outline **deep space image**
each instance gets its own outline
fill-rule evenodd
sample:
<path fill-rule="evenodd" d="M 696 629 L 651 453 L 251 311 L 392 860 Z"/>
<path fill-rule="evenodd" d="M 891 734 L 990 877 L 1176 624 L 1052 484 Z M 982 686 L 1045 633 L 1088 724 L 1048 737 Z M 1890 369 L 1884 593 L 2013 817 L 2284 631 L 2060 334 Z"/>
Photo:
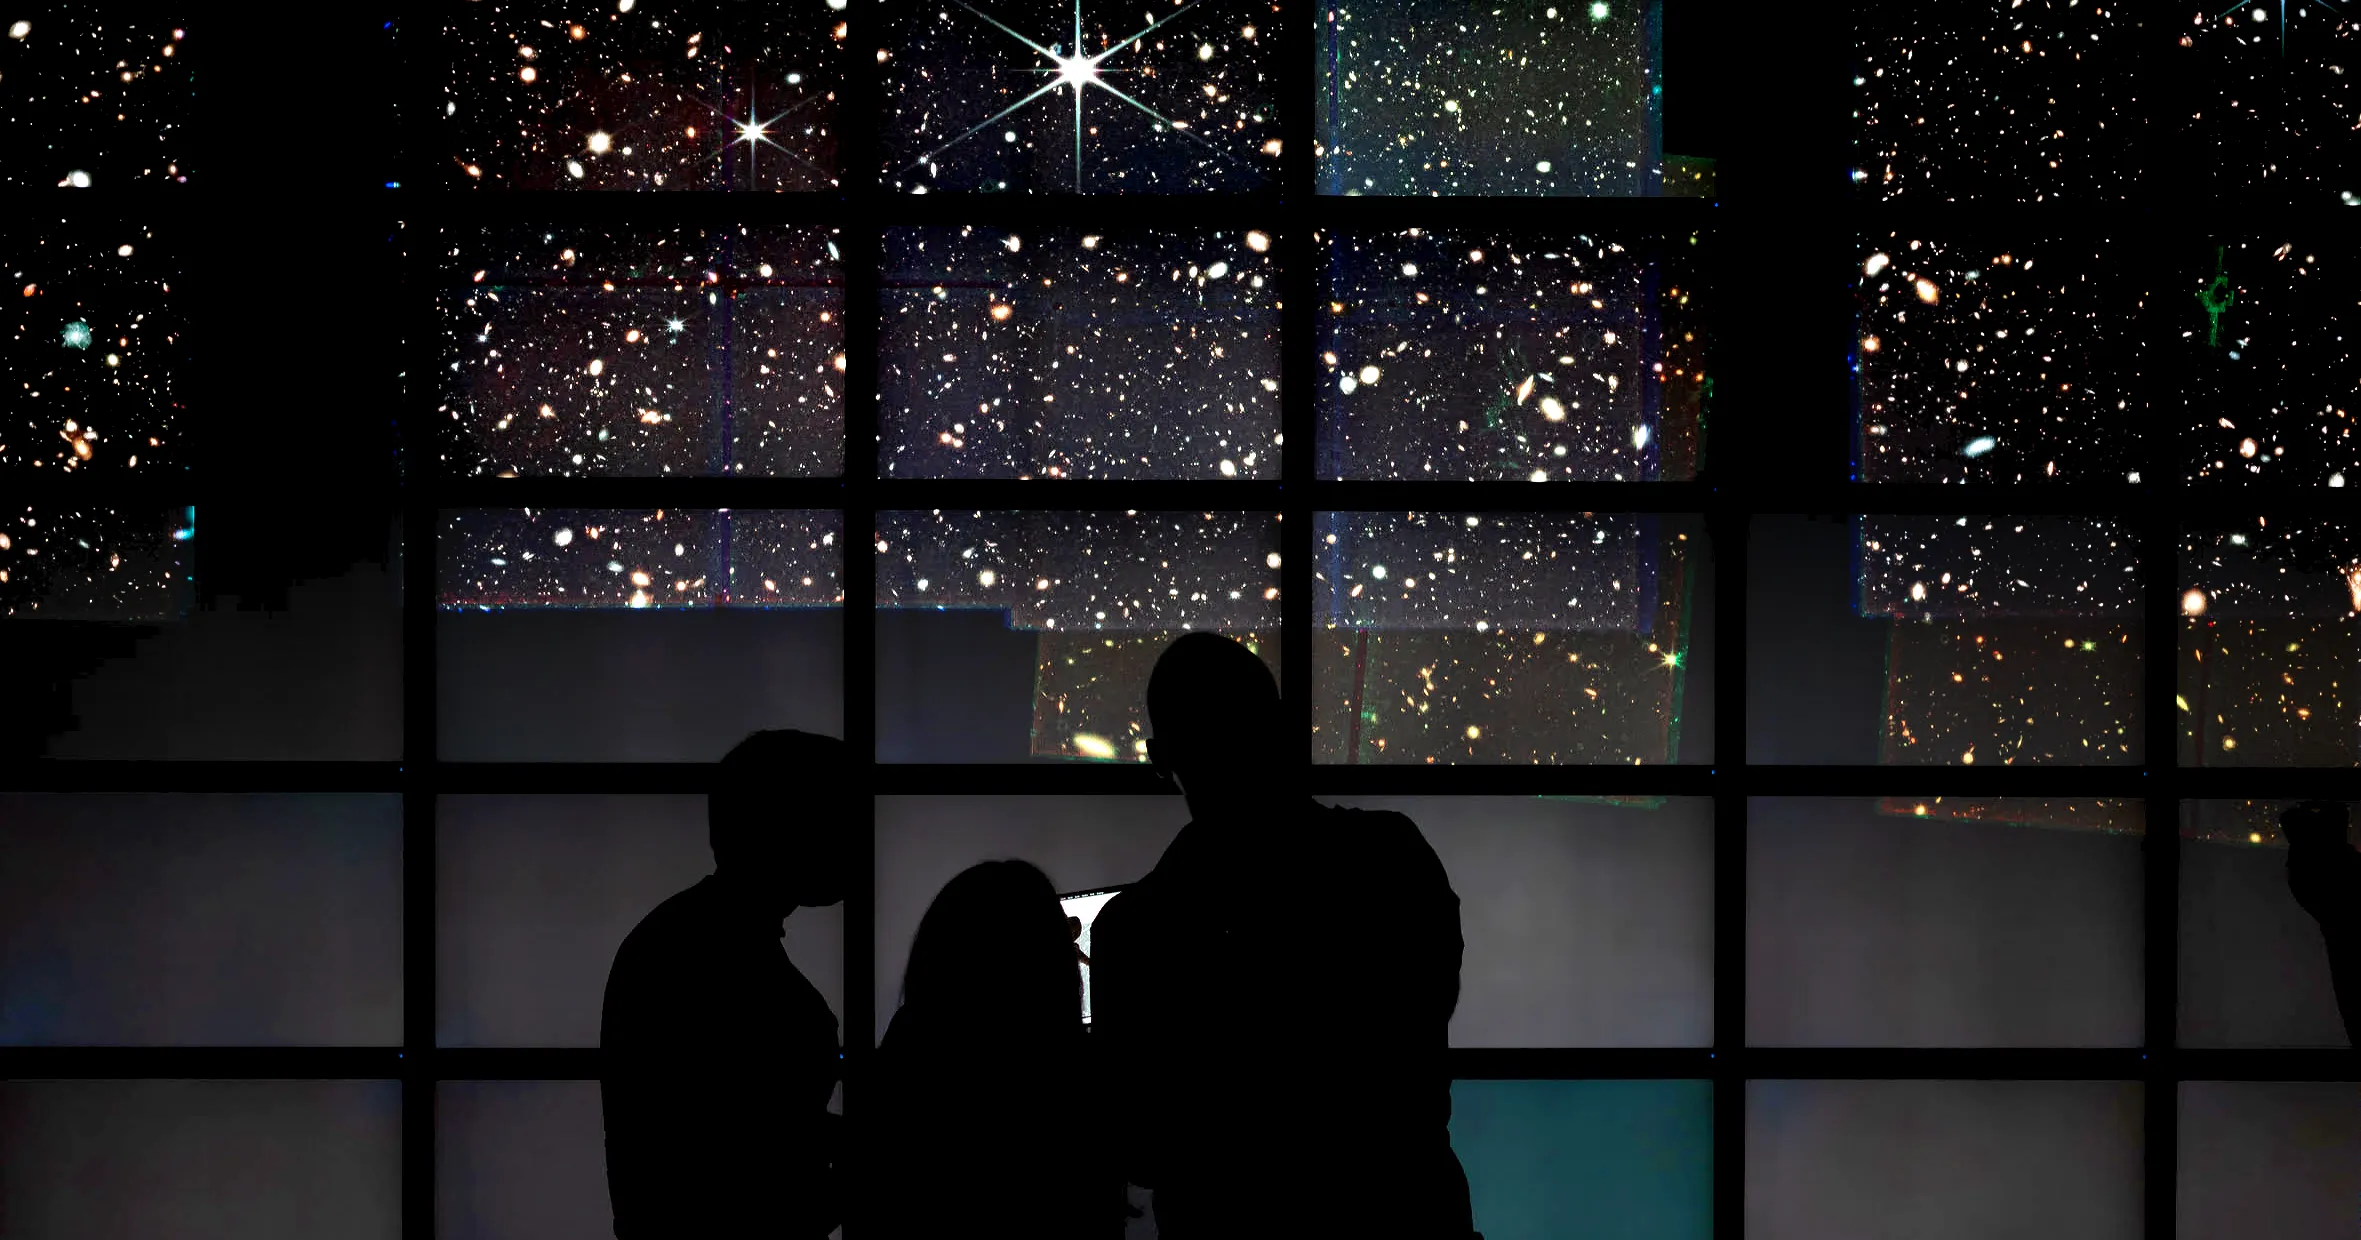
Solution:
<path fill-rule="evenodd" d="M 1661 139 L 1662 47 L 1660 0 L 1515 0 L 1507 5 L 1451 0 L 1338 0 L 1319 10 L 1316 151 L 1320 193 L 1337 195 L 1433 196 L 1442 195 L 1633 197 L 1671 193 Z"/>
<path fill-rule="evenodd" d="M 141 6 L 34 3 L 14 5 L 0 15 L 6 38 L 0 38 L 0 187 L 11 189 L 62 188 L 114 189 L 186 184 L 190 173 L 187 127 L 194 97 L 194 71 L 188 56 L 189 23 L 185 16 Z"/>
<path fill-rule="evenodd" d="M 944 0 L 937 4 L 875 6 L 882 44 L 874 50 L 884 98 L 879 125 L 885 161 L 880 184 L 899 192 L 1228 194 L 1276 187 L 1282 149 L 1280 111 L 1291 104 L 1276 53 L 1282 19 L 1302 20 L 1269 0 L 1156 0 L 1134 8 L 1072 0 L 1019 0 L 983 5 Z"/>
<path fill-rule="evenodd" d="M 562 510 L 525 508 L 446 511 L 438 542 L 438 605 L 444 609 L 491 610 L 533 608 L 587 609 L 817 608 L 843 605 L 841 511 L 744 509 Z"/>
<path fill-rule="evenodd" d="M 1709 392 L 1711 233 L 1540 236 L 1415 229 L 1325 233 L 1322 302 L 1317 307 L 1320 477 L 1329 479 L 1487 481 L 1676 481 L 1696 477 Z"/>
<path fill-rule="evenodd" d="M 6 339 L 0 342 L 0 370 L 14 396 L 0 422 L 0 474 L 179 472 L 187 467 L 190 452 L 182 436 L 187 417 L 179 389 L 184 357 L 182 301 L 172 293 L 185 268 L 177 235 L 152 225 L 99 219 L 67 221 L 25 219 L 0 229 L 0 258 L 8 272 Z"/>
<path fill-rule="evenodd" d="M 2324 237 L 2313 227 L 2300 238 L 2231 238 L 2189 247 L 2173 303 L 2172 347 L 2180 351 L 2187 382 L 2179 408 L 2186 480 L 2219 485 L 2309 488 L 2361 485 L 2361 436 L 2356 435 L 2356 409 L 2361 409 L 2361 340 L 2361 249 L 2349 238 Z"/>
<path fill-rule="evenodd" d="M 2113 243 L 2096 239 L 1939 240 L 1896 232 L 1866 236 L 1860 243 L 1852 366 L 1856 385 L 1855 479 L 1868 482 L 1953 483 L 2139 482 L 2147 441 L 2138 326 L 2148 300 L 2142 277 L 2119 267 Z"/>
<path fill-rule="evenodd" d="M 128 623 L 169 621 L 185 617 L 194 601 L 195 509 L 17 504 L 0 513 L 0 617 Z"/>
<path fill-rule="evenodd" d="M 1315 761 L 1342 764 L 1643 764 L 1675 761 L 1686 677 L 1694 560 L 1703 550 L 1702 522 L 1679 516 L 1530 513 L 1318 513 L 1314 610 Z"/>
<path fill-rule="evenodd" d="M 2139 178 L 2150 94 L 2137 71 L 2140 45 L 2162 14 L 2122 0 L 1933 0 L 1908 5 L 1862 0 L 1855 11 L 1855 53 L 1851 77 L 1853 163 L 1848 175 L 1858 195 L 1878 201 L 2120 201 L 2132 196 Z"/>
<path fill-rule="evenodd" d="M 2177 698 L 2179 763 L 2189 766 L 2351 766 L 2361 762 L 2361 531 L 2353 522 L 2294 522 L 2250 518 L 2189 527 L 2183 531 L 2179 566 L 2182 585 Z"/>
<path fill-rule="evenodd" d="M 2146 835 L 2146 803 L 2135 799 L 2008 797 L 1933 797 L 1884 797 L 1878 802 L 1879 813 L 1894 816 L 2088 831 L 2121 836 Z"/>
<path fill-rule="evenodd" d="M 2294 800 L 2269 800 L 2197 799 L 2180 803 L 2180 836 L 2185 839 L 2249 847 L 2284 849 L 2289 845 L 2280 829 L 2279 816 L 2300 803 Z M 2348 842 L 2361 845 L 2361 815 L 2355 815 L 2356 825 L 2350 828 Z"/>
<path fill-rule="evenodd" d="M 452 476 L 835 476 L 843 473 L 844 290 L 834 231 L 816 226 L 621 229 L 511 226 L 446 232 L 440 309 L 443 395 L 436 421 L 443 472 Z"/>
<path fill-rule="evenodd" d="M 443 185 L 538 190 L 816 191 L 838 185 L 837 120 L 850 0 L 792 0 L 761 5 L 712 0 L 612 0 L 604 6 L 562 6 L 534 0 L 482 0 L 446 7 L 440 48 L 449 66 L 438 111 L 444 143 Z"/>
<path fill-rule="evenodd" d="M 930 227 L 885 230 L 878 371 L 880 476 L 926 478 L 1277 479 L 1280 475 L 1279 251 L 1270 232 L 1252 228 L 1176 231 Z"/>
<path fill-rule="evenodd" d="M 877 608 L 1002 612 L 1010 629 L 1036 634 L 1032 753 L 1038 756 L 1144 761 L 1145 683 L 1164 647 L 1187 631 L 1223 632 L 1254 649 L 1278 673 L 1280 517 L 1272 512 L 880 511 L 877 515 Z"/>
<path fill-rule="evenodd" d="M 1901 765 L 2136 764 L 2144 759 L 2142 590 L 2135 534 L 2122 519 L 2098 517 L 2015 517 L 1863 516 L 1856 524 L 1861 615 L 1892 617 L 1882 762 Z"/>
<path fill-rule="evenodd" d="M 2352 137 L 2361 107 L 2361 12 L 2341 0 L 2249 0 L 2226 7 L 2184 2 L 2161 13 L 2170 41 L 2152 56 L 2148 70 L 2167 79 L 2184 95 L 2167 131 L 2175 156 L 2175 175 L 2188 178 L 2194 191 L 2270 205 L 2361 205 L 2361 145 Z"/>

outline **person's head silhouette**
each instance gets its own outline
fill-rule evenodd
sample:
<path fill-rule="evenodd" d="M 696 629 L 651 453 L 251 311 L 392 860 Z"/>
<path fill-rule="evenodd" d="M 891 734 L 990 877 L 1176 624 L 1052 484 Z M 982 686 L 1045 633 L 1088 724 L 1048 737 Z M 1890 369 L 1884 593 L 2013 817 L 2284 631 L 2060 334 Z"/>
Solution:
<path fill-rule="evenodd" d="M 1176 783 L 1198 817 L 1233 809 L 1270 797 L 1272 777 L 1283 751 L 1278 687 L 1272 673 L 1260 657 L 1232 638 L 1209 632 L 1194 632 L 1177 639 L 1162 653 L 1150 677 L 1146 697 L 1151 732 L 1147 752 L 1156 769 Z"/>
<path fill-rule="evenodd" d="M 990 1040 L 1001 1034 L 1022 1040 L 1046 1030 L 1081 1030 L 1081 982 L 1071 933 L 1051 882 L 1041 870 L 1021 860 L 978 863 L 956 876 L 940 892 L 922 918 L 910 952 L 903 983 L 903 1000 L 966 1037 Z"/>
<path fill-rule="evenodd" d="M 826 906 L 843 900 L 849 881 L 851 803 L 841 785 L 847 749 L 840 739 L 791 730 L 769 730 L 753 733 L 724 756 L 709 797 L 709 839 L 719 877 L 782 918 L 798 907 Z"/>

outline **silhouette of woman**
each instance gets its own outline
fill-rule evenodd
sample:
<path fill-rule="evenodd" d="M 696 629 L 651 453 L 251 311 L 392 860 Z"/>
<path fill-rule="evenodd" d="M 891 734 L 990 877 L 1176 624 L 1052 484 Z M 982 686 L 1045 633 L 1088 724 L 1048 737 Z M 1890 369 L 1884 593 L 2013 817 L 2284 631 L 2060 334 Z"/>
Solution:
<path fill-rule="evenodd" d="M 921 920 L 905 972 L 902 1000 L 879 1050 L 869 1112 L 874 1152 L 866 1235 L 891 1238 L 963 1235 L 1019 1235 L 1047 1240 L 1103 1240 L 1121 1235 L 1126 1205 L 1121 1175 L 1087 1135 L 1095 1074 L 1089 1067 L 1074 936 L 1046 875 L 1023 861 L 1007 860 L 974 865 L 947 884 Z"/>

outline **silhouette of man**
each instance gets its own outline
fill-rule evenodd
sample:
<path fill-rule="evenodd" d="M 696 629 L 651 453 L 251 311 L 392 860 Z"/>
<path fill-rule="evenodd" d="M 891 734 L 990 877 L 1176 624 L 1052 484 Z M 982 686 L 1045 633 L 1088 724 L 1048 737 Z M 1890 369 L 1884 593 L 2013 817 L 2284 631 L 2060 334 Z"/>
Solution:
<path fill-rule="evenodd" d="M 1449 1144 L 1450 1080 L 1446 1052 L 1463 946 L 1458 899 L 1438 858 L 1406 816 L 1322 807 L 1299 790 L 1298 740 L 1281 730 L 1277 686 L 1259 657 L 1220 634 L 1189 633 L 1161 655 L 1147 688 L 1151 761 L 1185 795 L 1192 817 L 1148 876 L 1111 900 L 1093 925 L 1094 1019 L 1112 1071 L 1117 1140 L 1130 1182 L 1149 1187 L 1163 1238 L 1354 1235 L 1465 1240 L 1472 1235 L 1467 1180 Z M 1281 919 L 1313 947 L 1275 960 L 1266 927 Z"/>
<path fill-rule="evenodd" d="M 846 749 L 840 740 L 792 731 L 755 732 L 724 757 L 709 803 L 709 836 L 716 872 L 660 904 L 627 936 L 617 953 L 605 992 L 601 1035 L 603 1106 L 610 1194 L 618 1240 L 755 1234 L 818 1240 L 839 1224 L 840 1200 L 831 1171 L 835 1118 L 825 1110 L 839 1074 L 837 1020 L 825 1001 L 785 954 L 783 920 L 797 908 L 837 904 L 846 892 L 850 836 L 846 800 L 833 789 Z"/>
<path fill-rule="evenodd" d="M 2319 924 L 2324 937 L 2338 1007 L 2349 1041 L 2361 1035 L 2361 856 L 2348 841 L 2349 810 L 2342 802 L 2310 801 L 2285 810 L 2280 817 L 2283 833 L 2290 845 L 2287 866 L 2290 889 L 2297 901 Z"/>

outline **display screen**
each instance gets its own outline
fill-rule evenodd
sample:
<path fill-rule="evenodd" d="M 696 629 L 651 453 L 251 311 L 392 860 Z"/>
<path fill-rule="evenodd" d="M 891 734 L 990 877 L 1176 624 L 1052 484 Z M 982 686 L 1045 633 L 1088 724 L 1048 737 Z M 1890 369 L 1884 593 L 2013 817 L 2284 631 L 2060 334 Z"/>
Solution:
<path fill-rule="evenodd" d="M 1092 1023 L 1091 928 L 1099 911 L 1122 889 L 1111 888 L 1059 896 L 1061 906 L 1070 923 L 1079 922 L 1075 941 L 1078 967 L 1082 981 L 1082 1019 L 1086 1026 Z"/>

